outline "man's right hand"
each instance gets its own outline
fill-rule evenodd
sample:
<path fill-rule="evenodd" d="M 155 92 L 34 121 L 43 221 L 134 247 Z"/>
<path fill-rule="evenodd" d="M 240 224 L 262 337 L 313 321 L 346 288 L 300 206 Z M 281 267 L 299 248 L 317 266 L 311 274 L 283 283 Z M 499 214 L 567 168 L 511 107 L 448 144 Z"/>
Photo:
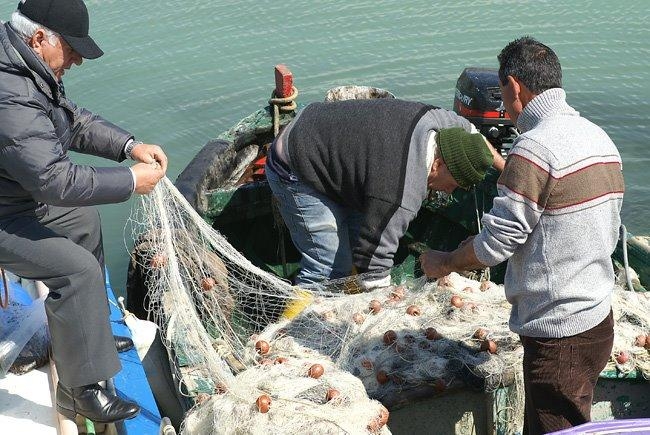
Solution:
<path fill-rule="evenodd" d="M 147 194 L 151 192 L 160 179 L 162 179 L 165 175 L 164 169 L 159 164 L 155 163 L 140 163 L 136 164 L 131 167 L 135 175 L 136 181 L 135 192 L 139 194 Z"/>

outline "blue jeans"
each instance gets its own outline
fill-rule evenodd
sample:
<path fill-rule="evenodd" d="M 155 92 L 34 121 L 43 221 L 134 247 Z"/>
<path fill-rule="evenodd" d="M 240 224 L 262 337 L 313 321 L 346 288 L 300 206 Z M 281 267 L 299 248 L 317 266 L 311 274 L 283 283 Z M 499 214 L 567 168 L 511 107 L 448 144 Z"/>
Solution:
<path fill-rule="evenodd" d="M 360 222 L 362 217 L 361 213 L 339 204 L 300 181 L 286 181 L 280 178 L 276 172 L 267 166 L 266 176 L 272 191 L 278 201 L 280 212 L 289 230 L 293 243 L 301 254 L 300 270 L 296 278 L 296 285 L 317 283 L 326 280 L 349 276 L 352 272 L 352 247 L 358 238 Z"/>

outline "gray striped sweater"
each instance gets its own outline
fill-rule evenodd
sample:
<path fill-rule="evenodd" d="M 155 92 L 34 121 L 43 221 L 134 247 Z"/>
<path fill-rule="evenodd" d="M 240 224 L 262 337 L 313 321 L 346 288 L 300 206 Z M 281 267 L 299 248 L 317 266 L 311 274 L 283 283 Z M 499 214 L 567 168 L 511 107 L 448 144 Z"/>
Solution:
<path fill-rule="evenodd" d="M 511 304 L 510 329 L 524 336 L 557 338 L 575 335 L 596 326 L 610 313 L 614 276 L 611 255 L 617 243 L 624 189 L 621 158 L 615 145 L 603 130 L 583 117 L 566 103 L 564 90 L 555 87 L 535 97 L 520 114 L 516 124 L 522 133 L 514 145 L 498 183 L 499 194 L 489 214 L 484 215 L 482 232 L 474 239 L 474 249 L 479 260 L 486 265 L 495 265 L 509 258 L 505 281 L 506 297 Z"/>

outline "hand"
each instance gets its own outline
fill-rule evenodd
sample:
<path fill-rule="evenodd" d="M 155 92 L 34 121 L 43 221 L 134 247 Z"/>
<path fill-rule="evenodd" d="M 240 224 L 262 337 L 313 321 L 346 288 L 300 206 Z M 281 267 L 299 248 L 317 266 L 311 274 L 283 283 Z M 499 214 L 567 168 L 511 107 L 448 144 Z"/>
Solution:
<path fill-rule="evenodd" d="M 420 255 L 419 259 L 422 270 L 428 278 L 439 278 L 447 275 L 453 271 L 447 264 L 449 263 L 450 253 L 446 252 L 432 250 L 428 250 Z"/>
<path fill-rule="evenodd" d="M 483 137 L 486 144 L 488 148 L 493 156 L 493 167 L 500 172 L 502 172 L 504 168 L 505 164 L 505 160 L 500 153 L 487 139 L 488 138 Z"/>
<path fill-rule="evenodd" d="M 458 248 L 462 248 L 463 247 L 467 244 L 469 243 L 473 243 L 475 236 L 470 236 L 464 240 L 459 244 Z"/>
<path fill-rule="evenodd" d="M 133 160 L 145 163 L 150 163 L 157 162 L 162 169 L 163 173 L 166 172 L 168 160 L 166 155 L 160 146 L 151 144 L 146 144 L 142 143 L 137 145 L 132 149 L 131 154 Z"/>
<path fill-rule="evenodd" d="M 160 179 L 165 175 L 165 171 L 161 165 L 155 160 L 150 163 L 139 163 L 131 167 L 131 168 L 135 174 L 136 182 L 135 192 L 139 194 L 147 194 L 151 192 Z"/>

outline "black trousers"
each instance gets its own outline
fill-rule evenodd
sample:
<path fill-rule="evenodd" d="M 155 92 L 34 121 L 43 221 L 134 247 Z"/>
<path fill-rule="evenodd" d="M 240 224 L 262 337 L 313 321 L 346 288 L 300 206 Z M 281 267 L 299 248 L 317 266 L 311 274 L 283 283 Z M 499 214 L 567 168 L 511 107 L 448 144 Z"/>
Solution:
<path fill-rule="evenodd" d="M 4 218 L 0 220 L 0 266 L 20 277 L 42 281 L 50 290 L 45 306 L 51 338 L 53 356 L 61 383 L 69 387 L 74 387 L 109 379 L 121 369 L 109 322 L 109 310 L 105 287 L 103 246 L 99 215 L 94 207 L 74 208 L 48 206 L 45 212 L 37 215 Z"/>
<path fill-rule="evenodd" d="M 578 335 L 561 338 L 544 338 L 520 337 L 524 348 L 523 368 L 525 392 L 525 410 L 524 435 L 537 435 L 568 428 L 591 421 L 591 409 L 594 389 L 599 375 L 610 357 L 614 339 L 613 316 L 611 312 L 599 325 Z"/>

